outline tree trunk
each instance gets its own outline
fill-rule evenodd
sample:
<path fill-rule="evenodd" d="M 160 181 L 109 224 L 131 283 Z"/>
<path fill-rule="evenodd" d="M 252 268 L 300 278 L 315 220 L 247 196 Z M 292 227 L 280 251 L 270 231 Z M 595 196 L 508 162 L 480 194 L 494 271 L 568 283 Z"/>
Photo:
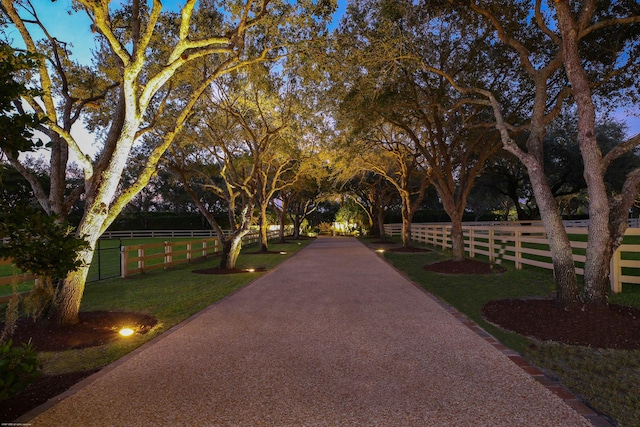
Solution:
<path fill-rule="evenodd" d="M 78 322 L 78 315 L 88 273 L 92 261 L 97 240 L 101 236 L 103 227 L 107 219 L 109 213 L 105 203 L 99 203 L 95 199 L 88 201 L 85 213 L 76 231 L 76 235 L 82 237 L 88 244 L 88 248 L 79 252 L 78 257 L 83 261 L 83 266 L 75 271 L 69 272 L 63 282 L 55 292 L 53 304 L 50 312 L 48 316 L 49 320 L 57 324 L 74 324 Z M 100 192 L 96 190 L 95 194 Z"/>
<path fill-rule="evenodd" d="M 595 133 L 595 110 L 588 77 L 582 65 L 578 47 L 577 23 L 573 17 L 568 1 L 556 1 L 555 6 L 558 18 L 558 24 L 562 37 L 565 71 L 570 82 L 578 112 L 578 141 L 584 165 L 584 173 L 589 199 L 589 215 L 588 238 L 584 271 L 584 302 L 590 305 L 603 306 L 607 305 L 609 271 L 613 245 L 609 223 L 609 202 L 601 166 L 602 155 L 597 143 Z"/>
<path fill-rule="evenodd" d="M 580 307 L 581 303 L 570 242 L 565 229 L 554 198 L 541 167 L 533 168 L 528 168 L 536 200 L 547 235 L 554 269 L 554 276 L 556 284 L 557 302 L 566 310 L 572 310 Z"/>
<path fill-rule="evenodd" d="M 54 304 L 52 305 L 48 320 L 54 324 L 59 325 L 69 325 L 78 323 L 79 319 L 78 315 L 87 277 L 89 266 L 86 266 L 68 274 L 62 283 L 60 288 L 56 290 L 54 298 Z"/>
<path fill-rule="evenodd" d="M 402 240 L 403 248 L 410 248 L 412 247 L 411 236 L 411 220 L 403 216 L 402 221 Z"/>
<path fill-rule="evenodd" d="M 55 291 L 53 303 L 48 313 L 47 320 L 57 325 L 70 325 L 78 323 L 79 319 L 78 315 L 88 273 L 94 253 L 95 242 L 90 242 L 90 248 L 79 253 L 78 255 L 83 261 L 84 265 L 77 270 L 70 272 L 64 280 Z"/>
<path fill-rule="evenodd" d="M 293 237 L 296 241 L 300 239 L 300 229 L 302 221 L 301 222 L 300 215 L 296 213 L 293 217 Z"/>
<path fill-rule="evenodd" d="M 285 215 L 284 213 L 280 215 L 279 220 L 279 243 L 283 244 L 286 243 L 285 232 Z"/>
<path fill-rule="evenodd" d="M 269 251 L 268 244 L 268 232 L 267 228 L 268 226 L 267 217 L 266 206 L 260 206 L 259 229 L 259 252 L 263 252 L 265 253 Z"/>
<path fill-rule="evenodd" d="M 513 203 L 516 210 L 518 220 L 523 221 L 521 220 L 526 220 L 531 219 L 525 213 L 521 206 L 519 198 L 515 190 L 509 193 L 509 198 Z M 508 220 L 509 216 L 509 208 L 507 205 L 506 210 L 505 220 Z"/>
<path fill-rule="evenodd" d="M 457 215 L 450 215 L 452 223 L 451 231 L 452 251 L 452 261 L 463 261 L 465 252 L 464 240 L 461 217 Z"/>
<path fill-rule="evenodd" d="M 451 229 L 452 261 L 460 261 L 464 260 L 465 247 L 464 246 L 464 239 L 462 229 L 462 213 L 465 209 L 457 209 L 455 195 L 436 180 L 435 186 L 442 201 L 444 209 L 451 221 Z M 458 203 L 466 204 L 466 198 L 459 197 Z"/>
<path fill-rule="evenodd" d="M 279 214 L 279 243 L 283 244 L 286 243 L 285 228 L 288 203 L 283 200 L 282 210 L 278 212 Z"/>
<path fill-rule="evenodd" d="M 242 238 L 244 234 L 231 236 L 223 242 L 222 249 L 221 258 L 219 266 L 222 269 L 234 269 L 236 265 L 237 260 L 241 250 L 242 244 Z"/>
<path fill-rule="evenodd" d="M 377 208 L 375 213 L 370 216 L 371 220 L 370 234 L 371 236 L 380 237 L 380 233 L 379 218 L 377 214 Z"/>
<path fill-rule="evenodd" d="M 413 215 L 411 207 L 410 193 L 406 192 L 401 192 L 401 200 L 402 204 L 401 208 L 402 220 L 402 238 L 403 248 L 412 248 L 411 231 L 411 227 Z"/>
<path fill-rule="evenodd" d="M 378 231 L 380 239 L 383 241 L 386 241 L 386 235 L 384 227 L 384 207 L 380 206 L 377 209 L 377 221 L 379 229 Z"/>

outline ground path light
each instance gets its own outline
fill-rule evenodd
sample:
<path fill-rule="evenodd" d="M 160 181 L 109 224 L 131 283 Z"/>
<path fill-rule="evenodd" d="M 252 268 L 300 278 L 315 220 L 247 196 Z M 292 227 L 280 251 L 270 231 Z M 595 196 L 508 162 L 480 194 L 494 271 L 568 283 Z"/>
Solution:
<path fill-rule="evenodd" d="M 128 337 L 134 334 L 134 330 L 130 328 L 126 327 L 123 327 L 119 332 L 120 335 L 124 337 Z"/>

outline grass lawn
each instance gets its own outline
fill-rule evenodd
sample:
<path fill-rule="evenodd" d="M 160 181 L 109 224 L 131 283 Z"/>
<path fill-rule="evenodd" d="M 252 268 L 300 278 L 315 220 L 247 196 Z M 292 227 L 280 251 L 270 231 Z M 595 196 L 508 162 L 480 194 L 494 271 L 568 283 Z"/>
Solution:
<path fill-rule="evenodd" d="M 532 363 L 566 386 L 596 410 L 613 419 L 621 426 L 640 426 L 640 351 L 606 350 L 544 342 L 536 342 L 520 335 L 502 330 L 484 321 L 481 315 L 481 307 L 490 300 L 531 296 L 547 296 L 555 291 L 551 271 L 527 266 L 517 272 L 509 262 L 503 263 L 507 270 L 505 274 L 485 276 L 447 276 L 426 271 L 422 267 L 426 264 L 448 259 L 448 255 L 437 251 L 426 253 L 396 253 L 388 251 L 383 254 L 388 261 L 425 289 L 463 313 L 507 346 L 517 351 Z M 640 307 L 640 285 L 625 286 L 621 294 L 613 295 L 610 302 Z"/>
<path fill-rule="evenodd" d="M 100 239 L 99 244 L 94 254 L 94 258 L 87 277 L 87 282 L 93 282 L 103 278 L 119 277 L 121 273 L 120 270 L 120 246 L 130 246 L 142 244 L 157 244 L 158 246 L 148 249 L 146 255 L 159 254 L 164 254 L 164 249 L 162 243 L 166 241 L 176 242 L 199 241 L 204 239 L 180 237 L 182 238 L 157 238 L 115 239 Z M 31 290 L 33 286 L 33 280 L 16 283 L 16 288 L 18 292 L 26 292 Z M 0 277 L 10 276 L 14 274 L 14 267 L 11 265 L 0 265 Z M 10 295 L 14 293 L 12 284 L 0 285 L 0 297 Z M 162 262 L 162 256 L 161 257 L 148 261 L 146 265 L 154 265 Z M 186 255 L 182 254 L 175 257 L 176 262 L 185 259 Z M 202 247 L 202 245 L 197 243 L 192 246 L 194 250 Z M 187 249 L 185 247 L 180 247 L 175 250 Z M 136 266 L 131 264 L 130 269 Z"/>
<path fill-rule="evenodd" d="M 100 368 L 118 359 L 154 337 L 159 335 L 187 318 L 244 286 L 264 273 L 252 273 L 217 275 L 194 274 L 191 270 L 216 267 L 219 261 L 217 256 L 206 261 L 190 264 L 184 264 L 169 270 L 159 270 L 125 279 L 116 278 L 87 284 L 82 302 L 81 311 L 93 311 L 98 310 L 139 312 L 151 315 L 158 319 L 158 323 L 147 335 L 139 335 L 99 347 L 59 352 L 41 352 L 40 356 L 46 374 L 59 374 Z M 287 252 L 283 254 L 262 254 L 240 255 L 237 268 L 263 267 L 270 270 L 308 244 L 311 240 L 302 240 L 281 245 L 274 245 L 274 250 Z M 249 252 L 257 250 L 254 245 L 242 250 Z M 0 305 L 0 318 L 4 317 L 4 305 Z"/>

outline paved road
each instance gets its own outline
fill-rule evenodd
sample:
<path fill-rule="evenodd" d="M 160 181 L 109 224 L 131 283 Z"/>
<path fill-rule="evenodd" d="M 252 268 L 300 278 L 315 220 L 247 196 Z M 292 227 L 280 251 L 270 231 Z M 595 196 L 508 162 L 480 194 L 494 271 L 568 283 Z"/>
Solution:
<path fill-rule="evenodd" d="M 510 360 L 507 356 L 476 334 L 354 238 L 320 238 L 290 259 L 237 293 L 203 311 L 179 327 L 93 377 L 87 385 L 30 421 L 35 426 L 480 426 L 589 426 L 589 422 Z"/>

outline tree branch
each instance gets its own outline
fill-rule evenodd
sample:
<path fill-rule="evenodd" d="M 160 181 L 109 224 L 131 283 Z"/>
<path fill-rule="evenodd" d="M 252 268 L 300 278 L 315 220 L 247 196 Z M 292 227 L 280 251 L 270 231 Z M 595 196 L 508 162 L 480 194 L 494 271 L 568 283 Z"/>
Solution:
<path fill-rule="evenodd" d="M 600 163 L 600 167 L 603 175 L 605 174 L 612 161 L 613 161 L 622 155 L 630 151 L 639 145 L 640 145 L 640 132 L 634 136 L 630 138 L 626 141 L 616 146 L 605 155 L 603 157 Z"/>

